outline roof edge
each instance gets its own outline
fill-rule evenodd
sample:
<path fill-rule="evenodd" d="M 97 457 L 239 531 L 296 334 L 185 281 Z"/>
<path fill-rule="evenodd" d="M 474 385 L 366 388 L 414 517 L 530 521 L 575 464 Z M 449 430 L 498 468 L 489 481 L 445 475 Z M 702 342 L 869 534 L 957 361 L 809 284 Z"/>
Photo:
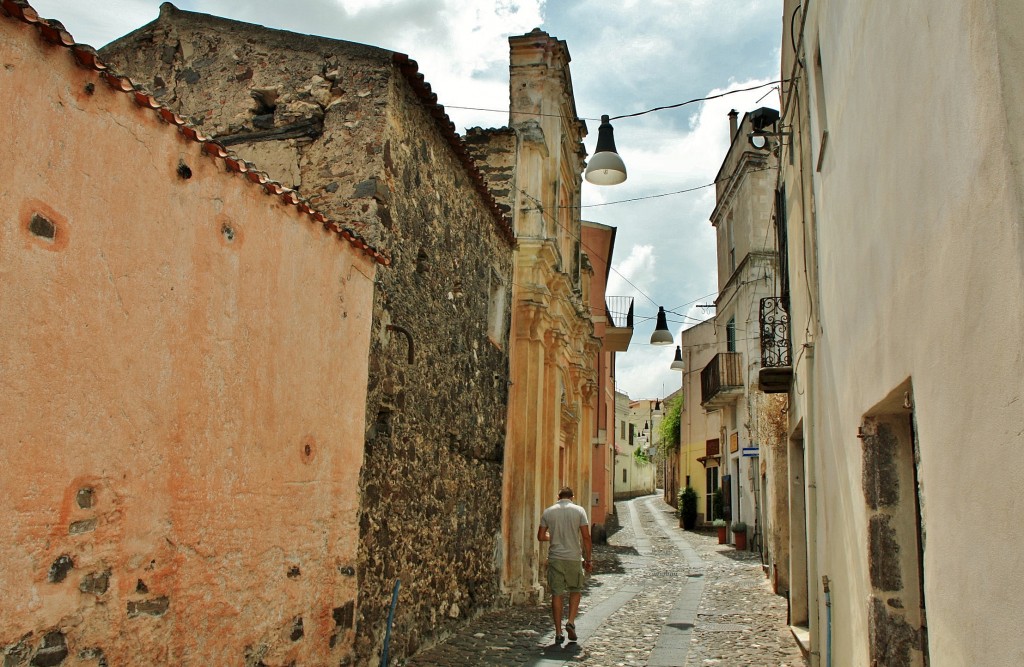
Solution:
<path fill-rule="evenodd" d="M 367 255 L 380 265 L 387 266 L 392 262 L 390 257 L 372 246 L 355 231 L 330 218 L 316 209 L 296 191 L 277 182 L 248 162 L 232 153 L 217 141 L 203 134 L 193 125 L 161 103 L 141 85 L 118 73 L 100 59 L 96 49 L 86 44 L 77 43 L 60 21 L 42 18 L 27 0 L 0 0 L 0 16 L 21 21 L 35 27 L 42 41 L 67 49 L 81 68 L 97 72 L 110 88 L 130 96 L 138 106 L 153 111 L 160 120 L 173 127 L 188 140 L 200 145 L 203 152 L 212 158 L 222 160 L 227 171 L 244 175 L 249 183 L 261 186 L 266 193 L 277 197 L 284 203 L 292 206 Z"/>
<path fill-rule="evenodd" d="M 516 240 L 513 224 L 503 213 L 465 144 L 441 104 L 437 102 L 437 95 L 431 91 L 430 84 L 426 82 L 423 74 L 419 72 L 418 63 L 407 55 L 399 52 L 393 52 L 392 61 L 399 69 L 424 106 L 433 118 L 442 135 L 453 150 L 458 160 L 462 163 L 482 200 L 490 212 L 499 233 L 510 245 L 515 246 Z"/>

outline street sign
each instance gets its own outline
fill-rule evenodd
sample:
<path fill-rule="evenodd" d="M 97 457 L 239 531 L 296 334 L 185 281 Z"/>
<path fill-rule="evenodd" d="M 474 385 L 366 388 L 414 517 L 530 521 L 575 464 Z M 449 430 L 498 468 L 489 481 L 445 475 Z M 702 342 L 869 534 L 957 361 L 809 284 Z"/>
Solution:
<path fill-rule="evenodd" d="M 759 457 L 759 447 L 743 447 L 742 450 L 742 456 L 747 457 Z"/>

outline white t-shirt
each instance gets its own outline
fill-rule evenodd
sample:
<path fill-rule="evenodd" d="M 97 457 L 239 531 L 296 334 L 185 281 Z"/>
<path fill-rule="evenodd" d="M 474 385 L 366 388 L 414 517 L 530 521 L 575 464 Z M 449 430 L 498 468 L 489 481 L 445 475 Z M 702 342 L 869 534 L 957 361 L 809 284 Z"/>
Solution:
<path fill-rule="evenodd" d="M 584 508 L 575 504 L 570 499 L 562 499 L 543 512 L 541 519 L 541 526 L 546 527 L 550 535 L 550 546 L 548 555 L 550 559 L 579 561 L 582 557 L 582 548 L 580 527 L 589 525 L 588 517 Z"/>

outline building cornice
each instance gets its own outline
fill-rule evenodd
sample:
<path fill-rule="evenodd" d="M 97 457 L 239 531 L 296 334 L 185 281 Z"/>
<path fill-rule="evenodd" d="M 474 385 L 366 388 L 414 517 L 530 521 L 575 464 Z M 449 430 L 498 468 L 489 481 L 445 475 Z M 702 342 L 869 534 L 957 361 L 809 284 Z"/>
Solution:
<path fill-rule="evenodd" d="M 725 188 L 722 192 L 710 217 L 710 221 L 714 227 L 718 226 L 720 218 L 742 183 L 746 175 L 752 171 L 759 171 L 765 168 L 769 162 L 766 154 L 754 151 L 744 151 Z"/>

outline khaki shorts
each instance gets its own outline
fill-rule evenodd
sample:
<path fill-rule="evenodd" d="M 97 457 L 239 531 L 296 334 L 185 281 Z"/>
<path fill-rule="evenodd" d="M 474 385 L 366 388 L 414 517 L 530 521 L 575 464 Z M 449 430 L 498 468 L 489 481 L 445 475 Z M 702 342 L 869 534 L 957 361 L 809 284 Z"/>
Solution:
<path fill-rule="evenodd" d="M 582 562 L 578 560 L 567 560 L 549 559 L 547 573 L 549 587 L 553 596 L 562 595 L 567 592 L 574 593 L 582 592 L 585 578 Z"/>

